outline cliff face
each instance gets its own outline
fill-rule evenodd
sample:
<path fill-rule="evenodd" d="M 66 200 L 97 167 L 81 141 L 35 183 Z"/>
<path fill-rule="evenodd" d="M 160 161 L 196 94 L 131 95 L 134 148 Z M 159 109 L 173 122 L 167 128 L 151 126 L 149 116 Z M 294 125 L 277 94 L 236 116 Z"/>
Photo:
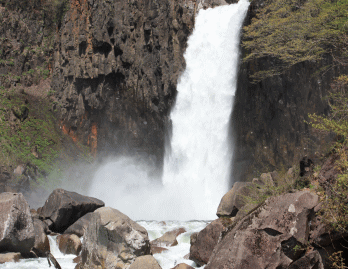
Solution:
<path fill-rule="evenodd" d="M 73 0 L 62 24 L 55 48 L 55 63 L 52 82 L 52 87 L 58 99 L 57 108 L 61 117 L 61 123 L 63 130 L 75 139 L 90 146 L 94 152 L 133 152 L 149 154 L 157 165 L 161 166 L 164 150 L 165 127 L 168 123 L 168 115 L 175 98 L 177 80 L 185 65 L 183 55 L 188 37 L 194 25 L 194 14 L 199 8 L 226 3 L 222 0 L 214 1 L 178 1 L 166 0 L 162 1 L 134 0 L 125 1 Z"/>
<path fill-rule="evenodd" d="M 285 169 L 297 163 L 305 156 L 316 159 L 323 150 L 328 148 L 328 143 L 333 138 L 329 136 L 320 135 L 307 124 L 309 114 L 327 114 L 329 107 L 324 98 L 327 94 L 331 84 L 338 75 L 348 71 L 343 68 L 331 68 L 324 72 L 319 71 L 332 64 L 332 58 L 326 54 L 320 62 L 304 62 L 293 66 L 283 74 L 265 79 L 257 83 L 253 83 L 251 76 L 255 72 L 270 69 L 274 64 L 271 59 L 265 58 L 247 63 L 241 62 L 234 108 L 231 121 L 231 134 L 234 138 L 235 148 L 233 166 L 233 181 L 246 181 L 258 176 L 261 172 Z M 245 24 L 250 24 L 251 20 L 262 5 L 263 0 L 252 2 Z M 242 59 L 248 51 L 242 50 Z"/>

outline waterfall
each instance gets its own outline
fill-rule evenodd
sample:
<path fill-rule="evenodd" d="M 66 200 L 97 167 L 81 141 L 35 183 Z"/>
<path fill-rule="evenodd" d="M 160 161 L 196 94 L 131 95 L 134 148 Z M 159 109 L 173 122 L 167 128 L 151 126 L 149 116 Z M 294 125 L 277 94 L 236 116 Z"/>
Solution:
<path fill-rule="evenodd" d="M 186 69 L 180 79 L 177 87 L 178 93 L 176 103 L 170 115 L 172 123 L 172 138 L 170 142 L 170 147 L 166 152 L 162 182 L 158 183 L 147 176 L 146 169 L 139 166 L 129 159 L 119 159 L 104 166 L 97 173 L 90 190 L 89 195 L 97 197 L 105 201 L 107 205 L 115 207 L 135 219 L 154 219 L 163 220 L 176 219 L 180 220 L 199 219 L 214 219 L 217 207 L 221 198 L 228 189 L 230 166 L 232 156 L 228 139 L 228 127 L 236 86 L 238 64 L 240 32 L 249 4 L 248 0 L 240 0 L 238 4 L 227 5 L 200 11 L 195 20 L 195 28 L 188 41 L 188 47 L 184 56 L 186 61 Z"/>
<path fill-rule="evenodd" d="M 165 186 L 176 187 L 176 191 L 184 190 L 191 200 L 190 210 L 200 219 L 205 219 L 213 215 L 222 196 L 227 191 L 230 172 L 231 152 L 228 139 L 228 127 L 236 85 L 238 66 L 239 44 L 239 34 L 249 3 L 242 0 L 237 4 L 217 7 L 213 9 L 201 10 L 196 18 L 195 29 L 188 42 L 188 47 L 185 55 L 186 69 L 180 80 L 177 88 L 178 92 L 176 104 L 170 116 L 172 121 L 173 132 L 170 150 L 164 164 L 163 182 Z"/>

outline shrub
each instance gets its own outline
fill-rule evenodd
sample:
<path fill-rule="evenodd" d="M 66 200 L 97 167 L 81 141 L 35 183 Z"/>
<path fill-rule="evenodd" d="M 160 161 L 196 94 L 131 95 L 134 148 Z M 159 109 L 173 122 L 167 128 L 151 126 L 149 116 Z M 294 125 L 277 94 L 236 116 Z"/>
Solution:
<path fill-rule="evenodd" d="M 313 114 L 308 116 L 311 120 L 310 125 L 315 128 L 322 131 L 335 133 L 337 137 L 333 147 L 334 154 L 338 154 L 338 158 L 335 164 L 336 168 L 339 172 L 336 181 L 326 186 L 326 190 L 324 194 L 323 205 L 321 212 L 323 216 L 323 222 L 329 225 L 333 229 L 342 232 L 346 231 L 348 226 L 348 206 L 347 202 L 348 192 L 348 161 L 347 157 L 348 145 L 348 92 L 348 76 L 344 75 L 338 77 L 332 85 L 328 99 L 331 110 L 328 116 L 321 116 Z"/>
<path fill-rule="evenodd" d="M 329 53 L 339 62 L 341 58 L 347 57 L 348 53 L 347 49 L 348 39 L 347 33 L 348 25 L 348 0 L 335 0 L 331 1 L 323 0 L 266 0 L 263 7 L 258 9 L 256 16 L 248 26 L 244 27 L 244 39 L 242 42 L 242 46 L 247 49 L 248 54 L 244 59 L 246 62 L 262 58 L 267 57 L 273 60 L 273 65 L 268 70 L 264 70 L 254 73 L 252 77 L 257 81 L 275 75 L 279 74 L 295 64 L 305 61 L 319 61 L 323 55 Z"/>

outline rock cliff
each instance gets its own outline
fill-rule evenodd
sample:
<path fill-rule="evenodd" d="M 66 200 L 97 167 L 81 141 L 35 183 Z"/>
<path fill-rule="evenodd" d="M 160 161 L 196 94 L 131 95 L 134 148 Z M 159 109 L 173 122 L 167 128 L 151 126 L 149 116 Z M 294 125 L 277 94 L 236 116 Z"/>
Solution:
<path fill-rule="evenodd" d="M 328 54 L 319 62 L 303 62 L 293 66 L 283 74 L 274 76 L 255 83 L 251 77 L 253 73 L 268 69 L 274 64 L 274 60 L 265 58 L 246 63 L 241 60 L 240 69 L 234 107 L 231 122 L 231 135 L 234 139 L 235 147 L 233 166 L 239 169 L 233 169 L 233 181 L 243 180 L 250 180 L 261 172 L 270 171 L 275 169 L 279 170 L 288 168 L 299 161 L 302 157 L 307 156 L 314 158 L 318 157 L 318 153 L 326 149 L 325 144 L 333 137 L 325 136 L 320 137 L 306 123 L 309 113 L 327 114 L 329 108 L 325 97 L 334 79 L 340 74 L 347 71 L 340 67 L 330 68 L 323 72 L 326 67 L 332 64 L 332 59 Z M 245 25 L 249 24 L 260 6 L 262 6 L 263 0 L 252 2 Z M 242 49 L 242 59 L 248 52 Z"/>
<path fill-rule="evenodd" d="M 90 146 L 94 153 L 104 151 L 108 153 L 147 153 L 157 166 L 161 166 L 164 149 L 166 127 L 169 123 L 168 114 L 175 98 L 177 80 L 185 65 L 183 56 L 187 39 L 194 25 L 194 15 L 198 9 L 219 4 L 226 4 L 224 0 L 212 1 L 172 1 L 168 0 L 162 1 L 132 0 L 128 1 L 72 0 L 56 41 L 52 85 L 58 99 L 58 109 L 63 130 L 75 139 Z"/>

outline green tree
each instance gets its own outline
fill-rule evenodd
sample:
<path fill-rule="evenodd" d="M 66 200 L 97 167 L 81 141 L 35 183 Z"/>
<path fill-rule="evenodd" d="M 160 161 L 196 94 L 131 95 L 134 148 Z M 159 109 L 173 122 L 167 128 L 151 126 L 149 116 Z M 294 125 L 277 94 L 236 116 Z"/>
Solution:
<path fill-rule="evenodd" d="M 253 78 L 257 81 L 283 72 L 290 67 L 300 62 L 307 61 L 319 61 L 323 55 L 329 53 L 333 56 L 337 63 L 341 62 L 348 57 L 347 51 L 348 39 L 347 35 L 348 23 L 348 0 L 266 0 L 264 6 L 258 10 L 250 25 L 244 26 L 244 34 L 242 45 L 247 51 L 247 55 L 243 60 L 247 62 L 266 57 L 273 60 L 274 64 L 270 69 L 257 72 L 253 74 Z"/>
<path fill-rule="evenodd" d="M 336 79 L 331 88 L 331 91 L 328 97 L 329 105 L 331 109 L 329 115 L 325 116 L 321 116 L 314 114 L 308 116 L 311 120 L 310 125 L 315 128 L 327 132 L 334 132 L 337 136 L 337 141 L 334 145 L 334 150 L 333 154 L 337 155 L 337 160 L 335 163 L 335 167 L 338 172 L 336 180 L 327 185 L 324 195 L 323 204 L 321 212 L 323 216 L 322 220 L 333 229 L 342 232 L 346 232 L 348 227 L 348 205 L 347 201 L 348 193 L 348 76 L 342 75 Z"/>

